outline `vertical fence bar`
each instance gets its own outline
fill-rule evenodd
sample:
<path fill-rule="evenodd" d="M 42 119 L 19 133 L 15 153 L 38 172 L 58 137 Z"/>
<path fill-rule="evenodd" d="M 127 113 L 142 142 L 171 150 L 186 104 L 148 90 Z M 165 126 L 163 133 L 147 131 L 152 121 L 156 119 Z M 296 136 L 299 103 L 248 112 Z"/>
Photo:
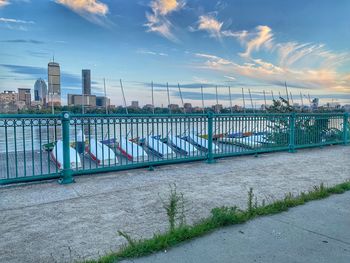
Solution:
<path fill-rule="evenodd" d="M 207 117 L 208 119 L 208 146 L 207 163 L 209 163 L 210 164 L 215 162 L 214 158 L 213 157 L 213 113 L 211 112 L 209 112 Z"/>
<path fill-rule="evenodd" d="M 348 145 L 349 142 L 348 141 L 349 138 L 348 137 L 350 129 L 349 126 L 349 113 L 344 113 L 343 128 L 343 135 L 344 145 Z"/>
<path fill-rule="evenodd" d="M 289 135 L 289 152 L 292 153 L 296 152 L 295 147 L 295 129 L 296 117 L 296 113 L 293 112 L 290 116 L 289 119 L 289 130 L 290 128 Z"/>
<path fill-rule="evenodd" d="M 70 166 L 70 138 L 69 134 L 70 122 L 70 116 L 68 112 L 63 112 L 62 115 L 62 129 L 63 149 L 63 167 L 62 176 L 59 180 L 60 185 L 61 184 L 66 184 L 73 183 L 74 181 L 72 174 L 72 170 Z"/>

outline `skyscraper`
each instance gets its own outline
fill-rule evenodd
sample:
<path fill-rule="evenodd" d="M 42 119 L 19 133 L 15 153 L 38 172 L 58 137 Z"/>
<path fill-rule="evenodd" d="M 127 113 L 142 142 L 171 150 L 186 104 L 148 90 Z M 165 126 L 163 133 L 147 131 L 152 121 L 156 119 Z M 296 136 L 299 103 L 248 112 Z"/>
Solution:
<path fill-rule="evenodd" d="M 50 106 L 53 102 L 54 105 L 61 105 L 61 94 L 60 75 L 60 67 L 58 63 L 54 62 L 49 62 L 51 63 L 48 63 L 48 99 Z"/>
<path fill-rule="evenodd" d="M 44 80 L 40 78 L 35 82 L 34 89 L 34 101 L 39 101 L 43 103 L 45 106 L 47 99 L 47 86 Z"/>
<path fill-rule="evenodd" d="M 85 95 L 91 95 L 91 71 L 88 69 L 83 69 L 82 72 L 82 94 Z"/>

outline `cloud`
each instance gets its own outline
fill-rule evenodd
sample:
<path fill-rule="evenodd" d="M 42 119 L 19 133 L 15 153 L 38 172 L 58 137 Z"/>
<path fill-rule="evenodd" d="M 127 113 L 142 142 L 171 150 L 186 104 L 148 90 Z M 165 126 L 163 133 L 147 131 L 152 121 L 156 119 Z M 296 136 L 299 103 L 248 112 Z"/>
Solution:
<path fill-rule="evenodd" d="M 179 41 L 172 32 L 173 26 L 168 17 L 168 15 L 175 11 L 180 10 L 186 4 L 180 0 L 153 0 L 150 5 L 152 12 L 146 12 L 146 16 L 147 22 L 143 25 L 147 27 L 147 32 L 153 32 L 157 33 L 166 38 L 172 41 Z"/>
<path fill-rule="evenodd" d="M 11 3 L 7 0 L 0 0 L 0 8 L 5 7 L 5 6 L 10 4 Z"/>
<path fill-rule="evenodd" d="M 28 30 L 27 26 L 35 24 L 35 22 L 33 21 L 29 21 L 21 20 L 17 19 L 0 17 L 0 25 L 4 25 L 7 29 L 16 30 L 26 31 Z"/>
<path fill-rule="evenodd" d="M 46 44 L 44 43 L 46 42 L 37 40 L 29 39 L 14 39 L 10 40 L 4 40 L 0 41 L 0 42 L 7 43 L 23 43 L 38 44 Z"/>
<path fill-rule="evenodd" d="M 203 30 L 208 32 L 211 37 L 220 38 L 221 36 L 221 29 L 223 24 L 224 23 L 220 22 L 213 17 L 208 15 L 202 15 L 204 16 L 200 16 L 198 22 L 198 30 Z"/>
<path fill-rule="evenodd" d="M 140 49 L 136 51 L 139 54 L 151 55 L 158 56 L 168 56 L 168 54 L 160 52 L 151 51 L 149 50 Z"/>
<path fill-rule="evenodd" d="M 204 59 L 205 61 L 198 66 L 200 68 L 218 71 L 227 74 L 233 74 L 263 83 L 273 85 L 284 86 L 284 81 L 287 81 L 289 87 L 308 89 L 317 89 L 339 91 L 350 91 L 350 79 L 345 77 L 347 76 L 338 72 L 334 68 L 312 67 L 305 68 L 283 67 L 261 59 L 253 59 L 248 63 L 239 64 L 229 60 L 216 56 L 208 54 L 196 54 L 196 56 Z"/>
<path fill-rule="evenodd" d="M 108 6 L 100 1 L 96 0 L 55 0 L 56 3 L 63 5 L 70 9 L 84 18 L 93 23 L 103 26 L 109 26 L 107 25 L 111 23 L 105 17 L 109 11 L 109 10 Z"/>
<path fill-rule="evenodd" d="M 30 66 L 16 65 L 4 64 L 0 64 L 0 67 L 4 67 L 5 68 L 15 76 L 18 78 L 24 77 L 24 79 L 28 80 L 28 76 L 30 77 L 29 80 L 32 79 L 34 84 L 35 80 L 40 77 L 44 79 L 48 78 L 47 77 L 47 68 Z M 81 76 L 77 74 L 73 74 L 65 72 L 61 72 L 61 79 L 62 87 L 68 87 L 72 88 L 73 87 L 80 88 L 81 86 Z"/>
<path fill-rule="evenodd" d="M 271 49 L 272 47 L 273 36 L 271 28 L 267 26 L 257 26 L 255 32 L 249 33 L 246 31 L 242 31 L 241 34 L 238 34 L 238 38 L 239 38 L 241 42 L 243 42 L 246 47 L 246 52 L 239 54 L 243 57 L 250 57 L 250 56 L 253 51 L 259 51 L 261 47 L 265 47 L 266 48 Z"/>

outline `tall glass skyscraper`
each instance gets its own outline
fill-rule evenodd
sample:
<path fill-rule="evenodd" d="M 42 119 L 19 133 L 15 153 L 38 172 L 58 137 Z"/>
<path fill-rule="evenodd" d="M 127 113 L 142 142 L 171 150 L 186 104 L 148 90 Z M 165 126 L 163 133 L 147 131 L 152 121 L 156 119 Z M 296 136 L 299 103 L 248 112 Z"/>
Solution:
<path fill-rule="evenodd" d="M 83 69 L 82 72 L 82 94 L 85 95 L 91 95 L 91 71 L 88 69 Z"/>
<path fill-rule="evenodd" d="M 45 105 L 47 101 L 47 86 L 44 80 L 40 78 L 35 82 L 34 89 L 34 99 L 35 101 L 39 101 L 43 103 Z"/>

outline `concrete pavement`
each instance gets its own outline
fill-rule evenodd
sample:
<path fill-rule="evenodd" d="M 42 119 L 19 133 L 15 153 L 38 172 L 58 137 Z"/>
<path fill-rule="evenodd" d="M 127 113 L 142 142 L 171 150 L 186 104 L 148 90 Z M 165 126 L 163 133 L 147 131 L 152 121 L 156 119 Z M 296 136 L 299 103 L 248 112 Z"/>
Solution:
<path fill-rule="evenodd" d="M 341 195 L 333 196 L 324 200 L 314 201 L 303 206 L 299 206 L 281 214 L 259 218 L 242 225 L 238 225 L 224 228 L 208 235 L 183 244 L 168 251 L 155 254 L 148 257 L 127 261 L 123 263 L 172 263 L 176 262 L 189 263 L 248 263 L 252 262 L 269 263 L 309 263 L 314 262 L 323 263 L 350 263 L 350 192 Z"/>

